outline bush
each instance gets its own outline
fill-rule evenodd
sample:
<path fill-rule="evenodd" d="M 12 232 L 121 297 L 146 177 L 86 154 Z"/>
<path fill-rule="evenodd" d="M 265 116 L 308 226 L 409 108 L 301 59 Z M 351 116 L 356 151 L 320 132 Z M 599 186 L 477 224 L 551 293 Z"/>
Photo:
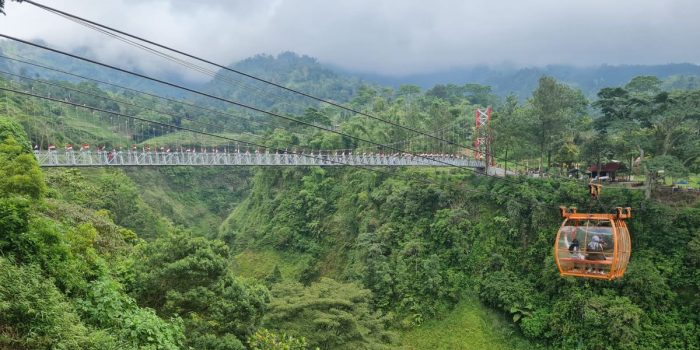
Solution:
<path fill-rule="evenodd" d="M 11 135 L 0 143 L 0 196 L 18 195 L 27 196 L 36 199 L 41 198 L 46 191 L 43 174 L 40 169 L 36 160 L 32 154 L 27 152 Z"/>
<path fill-rule="evenodd" d="M 221 348 L 236 348 L 258 327 L 268 297 L 267 290 L 263 287 L 256 285 L 249 285 L 233 276 L 228 269 L 230 261 L 229 248 L 221 241 L 211 240 L 184 232 L 180 232 L 156 240 L 140 248 L 136 258 L 133 288 L 134 293 L 141 304 L 154 308 L 159 314 L 171 317 L 178 315 L 182 317 L 186 328 L 189 346 L 197 347 L 206 345 Z M 232 337 L 238 340 L 226 341 Z"/>
<path fill-rule="evenodd" d="M 132 298 L 125 294 L 119 284 L 107 278 L 103 278 L 90 284 L 87 295 L 77 302 L 79 311 L 85 320 L 98 327 L 113 330 L 115 335 L 125 344 L 133 348 L 146 347 L 150 346 L 159 349 L 178 349 L 184 340 L 182 321 L 178 318 L 172 318 L 169 323 L 158 317 L 152 309 L 140 308 Z"/>
<path fill-rule="evenodd" d="M 264 328 L 257 330 L 249 339 L 248 343 L 251 350 L 307 350 L 307 343 L 305 337 L 297 338 L 284 334 L 278 334 L 270 331 Z"/>
<path fill-rule="evenodd" d="M 340 283 L 328 278 L 321 278 L 320 282 L 314 283 L 307 287 L 295 282 L 288 282 L 275 285 L 272 291 L 273 297 L 263 322 L 267 328 L 279 332 L 285 332 L 294 337 L 306 337 L 310 347 L 318 347 L 322 349 L 385 349 L 393 340 L 393 334 L 386 329 L 386 321 L 380 314 L 371 312 L 369 306 L 371 292 L 351 283 Z"/>
<path fill-rule="evenodd" d="M 0 258 L 0 348 L 15 349 L 88 349 L 93 347 L 88 328 L 83 324 L 71 305 L 54 285 L 43 277 L 39 268 L 35 266 L 18 266 L 13 264 L 5 258 Z"/>

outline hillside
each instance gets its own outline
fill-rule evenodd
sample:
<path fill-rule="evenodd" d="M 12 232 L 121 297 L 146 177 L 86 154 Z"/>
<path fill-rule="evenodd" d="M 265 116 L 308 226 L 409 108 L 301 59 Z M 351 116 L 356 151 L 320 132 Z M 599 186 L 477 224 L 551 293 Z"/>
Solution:
<path fill-rule="evenodd" d="M 102 68 L 102 67 L 58 54 L 7 40 L 0 40 L 0 55 L 11 58 L 0 57 L 0 70 L 17 74 L 21 73 L 28 76 L 60 81 L 79 82 L 79 78 L 45 69 L 41 67 L 30 65 L 17 61 L 19 60 L 53 68 L 98 80 L 121 85 L 132 88 L 150 91 L 158 94 L 182 97 L 187 96 L 185 93 L 160 84 L 146 81 L 134 77 L 127 74 Z M 105 62 L 125 69 L 132 69 L 137 72 L 145 74 L 152 74 L 141 70 L 137 62 L 129 61 L 120 61 L 112 59 Z M 190 81 L 185 81 L 182 76 L 173 72 L 159 72 L 158 77 L 166 81 L 199 85 Z M 68 52 L 99 61 L 106 61 L 88 48 L 81 48 Z M 49 43 L 37 41 L 38 44 L 51 47 Z M 102 88 L 114 90 L 107 85 Z"/>
<path fill-rule="evenodd" d="M 490 66 L 479 66 L 471 68 L 458 68 L 430 73 L 395 76 L 349 71 L 340 67 L 325 64 L 312 57 L 292 52 L 286 52 L 275 55 L 262 54 L 233 63 L 228 67 L 322 98 L 347 103 L 363 85 L 390 86 L 415 85 L 427 90 L 439 84 L 478 84 L 490 87 L 496 95 L 504 97 L 512 93 L 522 100 L 530 95 L 537 86 L 538 79 L 543 75 L 550 76 L 581 90 L 588 98 L 595 98 L 595 94 L 604 87 L 624 85 L 636 76 L 654 76 L 664 81 L 663 90 L 700 88 L 700 66 L 693 64 L 637 65 L 605 65 L 586 67 L 563 65 L 551 65 L 538 67 Z M 224 97 L 247 103 L 259 107 L 298 113 L 308 107 L 315 107 L 319 104 L 305 98 L 267 88 L 265 84 L 222 70 L 217 73 L 217 79 L 212 79 L 207 82 L 193 81 L 181 72 L 167 70 L 156 74 L 159 78 L 175 83 L 188 85 Z M 0 43 L 0 53 L 11 57 L 56 67 L 84 76 L 163 94 L 185 97 L 189 95 L 168 87 L 134 78 L 124 74 L 101 69 L 94 65 L 3 40 Z M 16 73 L 20 72 L 49 79 L 78 81 L 74 78 L 0 57 L 0 69 Z M 147 74 L 153 74 L 139 70 L 137 62 L 119 62 L 118 66 Z M 73 52 L 91 58 L 97 58 L 87 47 Z"/>
<path fill-rule="evenodd" d="M 261 54 L 230 65 L 230 68 L 318 97 L 344 103 L 349 101 L 365 83 L 355 77 L 348 77 L 340 75 L 311 57 L 290 52 L 285 52 L 275 56 Z M 215 79 L 206 84 L 205 89 L 218 96 L 222 96 L 247 103 L 257 107 L 277 110 L 290 113 L 298 113 L 309 107 L 318 107 L 318 102 L 279 90 L 270 88 L 266 84 L 225 71 L 221 69 Z"/>
<path fill-rule="evenodd" d="M 596 349 L 639 348 L 690 349 L 700 347 L 699 324 L 700 207 L 696 198 L 668 204 L 656 201 L 665 176 L 684 179 L 700 171 L 697 90 L 665 92 L 659 80 L 641 76 L 622 86 L 602 89 L 600 101 L 589 105 L 582 92 L 552 78 L 543 77 L 527 102 L 499 98 L 480 86 L 436 88 L 426 92 L 410 87 L 396 89 L 364 87 L 348 93 L 349 104 L 380 118 L 430 132 L 472 125 L 476 104 L 491 100 L 497 107 L 493 122 L 495 155 L 517 171 L 541 171 L 547 178 L 490 178 L 457 168 L 384 169 L 267 167 L 239 169 L 221 168 L 39 169 L 31 152 L 32 144 L 88 143 L 126 148 L 130 144 L 219 146 L 171 128 L 152 127 L 147 121 L 129 124 L 111 114 L 89 111 L 90 106 L 162 122 L 196 127 L 198 122 L 217 123 L 213 133 L 232 136 L 243 115 L 195 114 L 178 104 L 69 82 L 0 80 L 0 87 L 64 97 L 70 87 L 71 98 L 86 106 L 68 106 L 4 91 L 0 96 L 0 272 L 0 349 L 142 349 L 379 349 L 453 347 L 470 341 L 495 348 Z M 559 277 L 552 254 L 552 242 L 560 223 L 559 205 L 608 211 L 617 206 L 632 206 L 634 215 L 629 221 L 634 250 L 626 276 L 613 282 Z M 312 127 L 276 120 L 274 127 L 244 129 L 263 145 L 309 150 L 350 149 L 354 152 L 379 152 L 385 150 L 352 138 L 361 137 L 420 153 L 459 152 L 460 146 L 428 141 L 387 123 L 330 109 L 314 108 L 293 115 L 316 124 L 336 126 L 344 135 L 324 133 Z M 599 202 L 590 201 L 584 181 L 561 177 L 576 165 L 629 159 L 631 175 L 644 177 L 647 192 L 606 186 Z M 299 75 L 313 60 L 285 56 L 255 58 L 250 64 L 292 65 L 294 74 L 279 79 L 323 87 L 331 96 L 338 76 L 326 71 Z M 594 119 L 588 114 L 592 108 L 601 116 Z"/>
<path fill-rule="evenodd" d="M 606 65 L 591 67 L 581 67 L 561 65 L 553 65 L 542 67 L 517 68 L 504 66 L 500 67 L 490 67 L 484 66 L 465 69 L 456 69 L 445 71 L 396 77 L 373 74 L 367 74 L 355 72 L 345 72 L 350 76 L 358 76 L 367 81 L 380 85 L 387 85 L 397 87 L 404 84 L 418 85 L 424 89 L 430 88 L 437 84 L 454 84 L 461 85 L 469 83 L 473 83 L 491 86 L 494 92 L 501 97 L 513 93 L 522 100 L 527 97 L 535 90 L 539 78 L 544 75 L 549 76 L 582 90 L 586 96 L 593 97 L 601 89 L 605 87 L 624 85 L 637 75 L 654 76 L 666 81 L 664 88 L 670 90 L 678 88 L 685 89 L 697 89 L 700 85 L 700 66 L 692 64 L 668 64 L 664 65 L 624 65 L 616 66 Z"/>

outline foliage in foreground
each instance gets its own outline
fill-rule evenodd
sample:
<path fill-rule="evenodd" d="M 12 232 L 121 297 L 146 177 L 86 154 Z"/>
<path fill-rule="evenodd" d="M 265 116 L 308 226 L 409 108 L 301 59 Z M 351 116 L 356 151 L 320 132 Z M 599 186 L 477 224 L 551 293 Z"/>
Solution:
<path fill-rule="evenodd" d="M 326 276 L 353 281 L 372 291 L 371 309 L 393 315 L 389 321 L 393 327 L 414 327 L 429 319 L 442 316 L 467 294 L 476 293 L 484 303 L 508 315 L 524 335 L 543 346 L 595 349 L 636 347 L 691 348 L 698 346 L 698 303 L 692 296 L 698 292 L 696 246 L 699 239 L 700 215 L 697 208 L 672 209 L 643 199 L 643 193 L 609 189 L 600 200 L 605 207 L 633 206 L 635 218 L 630 223 L 635 251 L 625 279 L 613 282 L 591 281 L 559 277 L 551 253 L 551 241 L 560 223 L 555 207 L 561 204 L 588 207 L 584 186 L 574 182 L 517 180 L 515 184 L 453 174 L 428 175 L 444 185 L 427 185 L 410 180 L 412 172 L 403 172 L 404 179 L 378 177 L 371 173 L 328 170 L 301 171 L 267 170 L 257 174 L 251 194 L 255 201 L 234 212 L 228 220 L 239 224 L 223 226 L 222 237 L 235 247 L 249 249 L 269 249 L 308 254 L 314 257 L 300 277 L 300 281 L 313 287 Z M 266 320 L 280 322 L 280 318 L 271 318 L 282 299 L 291 298 L 301 286 L 279 291 L 276 283 L 272 288 L 273 300 Z M 318 344 L 312 327 L 306 335 L 312 345 Z M 290 323 L 275 329 L 288 330 L 299 326 Z M 258 220 L 271 212 L 277 213 L 271 220 Z M 469 191 L 473 187 L 481 189 L 480 195 Z M 599 334 L 600 338 L 590 339 L 590 334 Z"/>
<path fill-rule="evenodd" d="M 386 318 L 370 309 L 371 292 L 351 283 L 340 283 L 328 278 L 323 278 L 307 287 L 295 282 L 285 282 L 273 285 L 272 292 L 273 298 L 265 317 L 264 322 L 269 328 L 286 332 L 297 337 L 306 336 L 309 346 L 324 349 L 386 349 L 395 338 L 391 332 L 386 331 Z"/>
<path fill-rule="evenodd" d="M 23 136 L 6 134 L 0 141 L 0 157 L 3 161 L 0 171 L 0 178 L 12 180 L 3 190 L 0 200 L 0 287 L 0 348 L 23 349 L 137 349 L 178 349 L 184 337 L 178 318 L 167 321 L 160 318 L 150 309 L 140 308 L 133 299 L 124 292 L 119 283 L 113 280 L 113 267 L 108 266 L 106 260 L 111 253 L 117 253 L 117 247 L 124 247 L 129 233 L 122 231 L 117 236 L 111 235 L 113 223 L 98 215 L 92 216 L 82 213 L 85 220 L 76 225 L 67 222 L 76 214 L 68 214 L 64 221 L 52 218 L 54 208 L 43 199 L 45 188 L 43 176 L 32 156 L 17 146 L 15 139 Z M 12 124 L 6 119 L 0 119 L 0 125 Z M 107 243 L 98 250 L 96 242 Z"/>

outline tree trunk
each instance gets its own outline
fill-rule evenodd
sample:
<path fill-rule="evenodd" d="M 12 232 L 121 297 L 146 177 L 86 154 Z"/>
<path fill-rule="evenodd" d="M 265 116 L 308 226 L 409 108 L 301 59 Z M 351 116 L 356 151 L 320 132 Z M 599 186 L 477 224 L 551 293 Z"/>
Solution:
<path fill-rule="evenodd" d="M 645 197 L 647 200 L 651 198 L 653 182 L 652 180 L 653 174 L 650 173 L 647 168 L 644 159 L 645 153 L 643 148 L 638 146 L 639 151 L 640 155 L 640 161 L 642 169 L 642 172 L 645 176 Z"/>
<path fill-rule="evenodd" d="M 632 182 L 632 175 L 634 163 L 634 157 L 632 156 L 631 155 L 630 164 L 628 176 L 628 181 Z"/>
<path fill-rule="evenodd" d="M 544 142 L 541 143 L 540 152 L 540 156 L 538 170 L 541 176 L 543 163 L 544 157 L 544 153 L 545 146 Z"/>
<path fill-rule="evenodd" d="M 663 156 L 667 155 L 669 150 L 670 150 L 672 142 L 672 134 L 671 132 L 667 132 L 664 138 L 662 154 Z"/>
<path fill-rule="evenodd" d="M 655 181 L 655 175 L 647 171 L 646 170 L 646 166 L 644 166 L 646 176 L 645 183 L 646 181 L 645 192 L 645 199 L 650 199 L 651 197 L 653 185 Z"/>

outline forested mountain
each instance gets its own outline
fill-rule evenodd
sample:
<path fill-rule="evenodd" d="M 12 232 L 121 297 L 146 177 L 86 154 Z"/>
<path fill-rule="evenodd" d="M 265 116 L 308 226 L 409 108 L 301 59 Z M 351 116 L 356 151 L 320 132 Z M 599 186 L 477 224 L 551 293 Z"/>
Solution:
<path fill-rule="evenodd" d="M 188 95 L 180 91 L 160 84 L 137 78 L 127 74 L 105 69 L 97 65 L 72 58 L 56 53 L 13 42 L 8 40 L 0 40 L 0 55 L 6 57 L 0 57 L 0 69 L 13 73 L 21 73 L 26 76 L 74 82 L 80 82 L 80 78 L 45 69 L 39 66 L 46 66 L 79 75 L 103 81 L 122 85 L 133 88 L 151 91 L 159 94 L 182 97 Z M 107 60 L 98 56 L 94 51 L 88 48 L 80 48 L 69 52 L 73 54 L 103 62 L 144 74 L 152 74 L 143 71 L 135 60 L 117 60 L 113 59 Z M 196 87 L 200 83 L 185 80 L 183 76 L 174 72 L 163 71 L 156 74 L 158 78 L 175 83 L 187 82 L 188 85 Z M 39 40 L 35 43 L 49 47 L 53 46 Z M 34 65 L 24 63 L 17 60 L 33 63 Z"/>
<path fill-rule="evenodd" d="M 358 89 L 364 84 L 359 78 L 342 76 L 311 57 L 290 52 L 286 52 L 274 56 L 261 54 L 241 61 L 229 66 L 230 68 L 318 97 L 339 102 L 347 102 L 356 95 Z M 256 106 L 294 113 L 298 113 L 309 107 L 319 104 L 313 100 L 305 99 L 254 80 L 236 75 L 221 69 L 215 78 L 205 86 L 206 90 L 212 92 L 218 96 L 222 96 Z"/>
<path fill-rule="evenodd" d="M 491 87 L 493 93 L 502 98 L 513 93 L 522 100 L 528 97 L 534 91 L 541 76 L 550 76 L 582 91 L 586 97 L 593 99 L 599 90 L 605 87 L 624 85 L 636 76 L 655 76 L 663 81 L 662 90 L 700 88 L 700 66 L 693 64 L 637 65 L 606 65 L 587 67 L 560 65 L 519 68 L 507 65 L 460 68 L 439 72 L 399 76 L 394 76 L 350 71 L 320 62 L 314 58 L 292 52 L 284 52 L 275 56 L 262 54 L 230 64 L 229 67 L 325 99 L 347 103 L 362 85 L 390 86 L 397 88 L 403 85 L 415 85 L 427 90 L 437 85 L 454 85 L 477 84 Z M 220 69 L 215 79 L 203 77 L 196 81 L 179 71 L 166 69 L 157 74 L 159 78 L 172 82 L 192 86 L 220 96 L 263 107 L 273 107 L 279 111 L 301 112 L 304 108 L 316 105 L 311 101 L 297 98 L 285 92 L 270 88 L 262 83 Z M 152 83 L 120 73 L 101 69 L 97 66 L 49 52 L 0 40 L 0 54 L 36 63 L 51 62 L 52 66 L 93 78 L 168 95 L 187 96 L 182 92 L 156 83 Z M 51 79 L 78 81 L 74 78 L 0 57 L 0 69 Z M 139 68 L 139 63 L 132 61 L 117 62 L 118 66 L 147 74 Z M 86 48 L 72 52 L 90 58 L 98 58 L 90 49 Z"/>
<path fill-rule="evenodd" d="M 405 129 L 292 97 L 279 100 L 251 91 L 212 83 L 208 88 L 322 126 L 333 127 L 347 135 L 328 134 L 310 126 L 266 117 L 274 123 L 259 125 L 248 114 L 237 110 L 200 99 L 188 100 L 212 111 L 89 84 L 12 78 L 0 80 L 0 87 L 49 95 L 78 103 L 78 107 L 0 91 L 0 349 L 435 349 L 458 340 L 467 348 L 518 349 L 695 349 L 700 347 L 700 204 L 694 192 L 663 193 L 664 176 L 691 180 L 700 170 L 700 90 L 665 91 L 665 82 L 646 75 L 598 90 L 593 104 L 582 91 L 550 77 L 540 77 L 527 101 L 497 96 L 489 86 L 442 84 L 423 91 L 415 86 L 379 88 L 344 79 L 308 58 L 286 53 L 278 57 L 260 56 L 235 66 L 318 95 L 335 99 L 380 118 L 431 133 L 459 128 L 463 144 L 471 144 L 474 108 L 490 103 L 496 107 L 493 117 L 494 151 L 498 165 L 521 171 L 537 169 L 546 178 L 490 178 L 457 168 L 388 169 L 385 173 L 348 167 L 270 168 L 40 169 L 30 149 L 35 146 L 89 143 L 94 147 L 169 146 L 224 148 L 223 144 L 143 122 L 126 122 L 110 111 L 232 137 L 248 137 L 266 146 L 283 149 L 388 152 L 352 138 L 360 137 L 414 152 L 467 152 L 459 146 L 428 142 Z M 560 222 L 559 205 L 608 211 L 617 206 L 631 206 L 632 257 L 627 274 L 615 282 L 559 277 L 551 247 Z M 585 182 L 565 177 L 571 169 L 614 159 L 629 164 L 628 172 L 645 180 L 646 191 L 606 186 L 599 202 L 589 199 Z M 473 322 L 491 329 L 488 336 L 453 321 L 485 306 L 491 316 Z M 427 332 L 418 343 L 414 334 L 428 326 L 441 331 Z M 90 105 L 109 112 L 90 111 Z"/>
<path fill-rule="evenodd" d="M 349 72 L 348 74 L 361 77 L 367 81 L 381 85 L 388 85 L 397 87 L 403 84 L 414 84 L 426 89 L 438 84 L 451 84 L 462 85 L 466 83 L 472 83 L 490 86 L 497 95 L 504 96 L 513 93 L 521 99 L 527 98 L 537 86 L 538 80 L 543 75 L 549 76 L 582 90 L 587 97 L 594 97 L 597 92 L 604 87 L 624 85 L 636 76 L 654 76 L 665 81 L 664 88 L 669 89 L 680 88 L 697 89 L 700 85 L 700 66 L 693 64 L 666 64 L 664 65 L 605 65 L 590 67 L 579 67 L 563 65 L 550 65 L 542 67 L 517 68 L 508 66 L 496 67 L 483 66 L 466 69 L 456 69 L 440 72 L 402 76 L 397 77 Z"/>

